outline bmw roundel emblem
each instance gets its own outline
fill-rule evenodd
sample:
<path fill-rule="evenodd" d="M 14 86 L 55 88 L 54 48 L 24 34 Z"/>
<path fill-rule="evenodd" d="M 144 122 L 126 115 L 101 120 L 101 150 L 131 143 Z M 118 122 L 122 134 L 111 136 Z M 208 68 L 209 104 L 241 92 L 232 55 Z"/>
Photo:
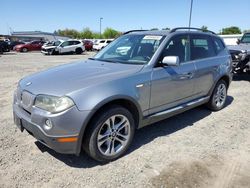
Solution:
<path fill-rule="evenodd" d="M 27 82 L 26 85 L 27 86 L 31 85 L 33 83 L 31 82 Z"/>

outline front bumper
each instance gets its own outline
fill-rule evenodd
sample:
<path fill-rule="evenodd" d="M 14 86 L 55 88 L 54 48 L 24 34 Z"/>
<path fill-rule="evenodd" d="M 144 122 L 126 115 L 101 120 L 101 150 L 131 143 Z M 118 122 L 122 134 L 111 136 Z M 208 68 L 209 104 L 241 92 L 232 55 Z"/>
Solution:
<path fill-rule="evenodd" d="M 81 135 L 80 134 L 82 129 L 85 124 L 84 122 L 88 115 L 90 111 L 79 111 L 76 106 L 74 106 L 67 110 L 56 114 L 52 114 L 40 109 L 33 106 L 30 111 L 28 111 L 22 107 L 22 103 L 18 101 L 17 97 L 14 95 L 13 111 L 14 121 L 21 131 L 25 130 L 33 136 L 39 141 L 48 147 L 60 153 L 71 154 L 80 154 L 81 143 L 79 139 Z M 51 120 L 53 127 L 49 130 L 45 128 L 46 120 Z M 62 139 L 66 139 L 69 138 L 75 138 L 75 141 L 63 142 L 59 141 Z"/>

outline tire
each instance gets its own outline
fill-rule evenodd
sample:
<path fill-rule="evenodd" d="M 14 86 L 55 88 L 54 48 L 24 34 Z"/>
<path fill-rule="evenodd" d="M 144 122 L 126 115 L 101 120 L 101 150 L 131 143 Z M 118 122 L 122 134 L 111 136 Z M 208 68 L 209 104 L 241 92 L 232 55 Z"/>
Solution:
<path fill-rule="evenodd" d="M 27 48 L 23 48 L 22 47 L 21 52 L 28 52 L 28 49 Z"/>
<path fill-rule="evenodd" d="M 83 50 L 81 48 L 77 48 L 75 51 L 76 54 L 82 54 Z"/>
<path fill-rule="evenodd" d="M 219 80 L 216 85 L 210 98 L 209 103 L 208 101 L 207 106 L 210 110 L 217 111 L 222 110 L 220 109 L 224 108 L 227 97 L 227 83 L 223 80 Z"/>
<path fill-rule="evenodd" d="M 91 156 L 94 159 L 101 162 L 107 162 L 112 161 L 122 156 L 126 151 L 129 147 L 132 141 L 134 135 L 135 127 L 135 122 L 131 113 L 125 108 L 116 105 L 112 105 L 105 109 L 100 113 L 96 116 L 92 122 L 90 122 L 90 126 L 85 135 L 86 136 L 83 142 L 83 147 L 87 154 Z"/>

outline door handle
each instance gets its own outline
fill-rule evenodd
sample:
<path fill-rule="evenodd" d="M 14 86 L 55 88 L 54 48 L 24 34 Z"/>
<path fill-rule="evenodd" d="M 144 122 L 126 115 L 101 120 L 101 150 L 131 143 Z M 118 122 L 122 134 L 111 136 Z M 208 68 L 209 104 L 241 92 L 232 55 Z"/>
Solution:
<path fill-rule="evenodd" d="M 191 72 L 187 72 L 189 73 L 185 73 L 180 75 L 180 79 L 191 79 L 193 77 L 193 73 Z"/>

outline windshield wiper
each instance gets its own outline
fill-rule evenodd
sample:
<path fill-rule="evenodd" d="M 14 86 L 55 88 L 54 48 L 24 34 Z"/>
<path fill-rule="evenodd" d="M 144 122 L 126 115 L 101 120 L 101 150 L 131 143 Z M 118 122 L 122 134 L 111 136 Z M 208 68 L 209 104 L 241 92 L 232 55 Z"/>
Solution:
<path fill-rule="evenodd" d="M 115 63 L 119 63 L 119 62 L 107 59 L 103 59 L 93 58 L 89 58 L 87 59 L 101 61 L 106 62 Z"/>

